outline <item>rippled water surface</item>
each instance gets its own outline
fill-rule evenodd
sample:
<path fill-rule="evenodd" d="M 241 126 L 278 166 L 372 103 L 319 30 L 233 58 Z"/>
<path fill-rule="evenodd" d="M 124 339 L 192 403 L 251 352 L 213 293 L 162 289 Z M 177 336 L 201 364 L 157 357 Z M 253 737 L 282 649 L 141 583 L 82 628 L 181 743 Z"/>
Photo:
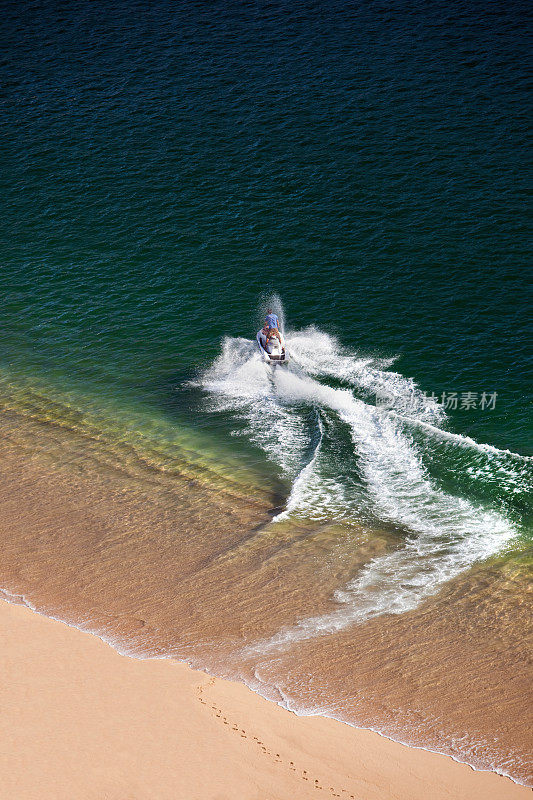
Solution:
<path fill-rule="evenodd" d="M 134 653 L 171 654 L 245 680 L 261 692 L 299 710 L 318 710 L 524 778 L 528 773 L 517 709 L 527 688 L 525 613 L 531 527 L 531 379 L 527 349 L 528 297 L 524 148 L 528 107 L 526 89 L 528 8 L 525 4 L 421 3 L 242 4 L 81 2 L 69 9 L 28 2 L 7 8 L 1 35 L 1 286 L 0 400 L 6 459 L 30 458 L 37 472 L 21 489 L 61 504 L 42 469 L 60 470 L 65 502 L 88 513 L 66 529 L 30 516 L 8 536 L 3 585 L 38 606 L 102 632 Z M 269 304 L 282 316 L 291 365 L 274 369 L 260 361 L 254 335 Z M 461 719 L 453 690 L 461 677 L 470 705 Z M 491 716 L 485 704 L 494 695 L 509 722 Z M 123 564 L 137 576 L 135 590 Z"/>

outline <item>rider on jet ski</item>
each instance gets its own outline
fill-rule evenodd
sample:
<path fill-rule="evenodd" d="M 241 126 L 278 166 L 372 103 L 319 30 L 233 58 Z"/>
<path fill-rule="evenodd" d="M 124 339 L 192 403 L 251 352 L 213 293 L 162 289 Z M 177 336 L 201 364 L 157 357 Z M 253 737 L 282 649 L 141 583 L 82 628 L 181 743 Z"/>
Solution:
<path fill-rule="evenodd" d="M 266 332 L 265 348 L 267 352 L 271 352 L 270 344 L 272 340 L 277 339 L 281 345 L 281 340 L 279 332 L 277 328 L 269 328 L 267 334 Z M 283 347 L 282 350 L 283 353 Z"/>
<path fill-rule="evenodd" d="M 274 328 L 275 329 L 279 329 L 279 321 L 277 315 L 269 308 L 265 319 L 265 323 L 270 329 Z"/>
<path fill-rule="evenodd" d="M 272 346 L 275 344 L 273 340 L 277 339 L 279 344 L 282 345 L 282 340 L 279 330 L 279 321 L 277 315 L 273 313 L 271 309 L 268 309 L 268 311 L 262 333 L 264 337 L 264 347 L 267 353 L 272 353 Z M 283 345 L 280 352 L 284 353 L 285 349 Z"/>
<path fill-rule="evenodd" d="M 282 334 L 279 329 L 279 323 L 278 316 L 269 309 L 268 310 L 263 327 L 258 333 L 256 338 L 261 352 L 267 360 L 273 363 L 287 363 L 289 359 L 285 346 L 285 342 Z"/>
<path fill-rule="evenodd" d="M 278 316 L 269 308 L 267 312 L 263 329 L 263 334 L 265 337 L 265 349 L 270 353 L 269 342 L 273 339 L 277 339 L 281 342 L 281 338 L 279 334 L 279 323 Z"/>

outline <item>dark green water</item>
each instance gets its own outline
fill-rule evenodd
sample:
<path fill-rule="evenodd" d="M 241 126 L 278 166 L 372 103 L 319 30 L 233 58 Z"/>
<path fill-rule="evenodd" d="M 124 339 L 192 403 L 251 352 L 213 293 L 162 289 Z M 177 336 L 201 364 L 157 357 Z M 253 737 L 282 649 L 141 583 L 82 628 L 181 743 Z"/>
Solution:
<path fill-rule="evenodd" d="M 128 4 L 82 4 L 60 13 L 37 3 L 10 9 L 3 29 L 2 154 L 2 381 L 7 395 L 46 416 L 48 397 L 120 436 L 157 449 L 164 463 L 179 443 L 231 471 L 280 478 L 286 494 L 314 448 L 313 430 L 301 433 L 289 469 L 260 438 L 256 423 L 243 430 L 242 409 L 227 403 L 222 413 L 206 401 L 200 377 L 219 355 L 223 336 L 252 338 L 272 292 L 282 299 L 288 331 L 314 327 L 336 338 L 323 378 L 336 388 L 346 383 L 371 405 L 385 384 L 396 386 L 392 406 L 405 414 L 410 385 L 383 375 L 388 369 L 414 381 L 427 395 L 458 394 L 439 426 L 517 455 L 531 454 L 527 329 L 528 313 L 524 143 L 527 113 L 525 40 L 518 29 L 524 7 L 520 4 L 485 12 L 479 4 L 359 6 L 303 4 L 292 10 L 279 6 Z M 497 456 L 497 467 L 432 448 L 425 463 L 436 482 L 505 512 L 523 530 L 527 460 Z M 312 393 L 303 397 L 304 416 L 323 402 Z M 476 408 L 462 408 L 464 392 L 472 392 Z M 378 371 L 361 381 L 362 363 Z M 463 476 L 471 470 L 479 480 L 468 487 Z M 481 409 L 483 392 L 493 401 Z M 317 366 L 306 360 L 307 375 Z"/>
<path fill-rule="evenodd" d="M 32 2 L 7 9 L 2 35 L 2 333 L 2 379 L 11 393 L 30 388 L 129 431 L 135 429 L 163 444 L 184 432 L 219 461 L 230 449 L 244 466 L 262 474 L 270 468 L 262 448 L 234 436 L 235 415 L 209 413 L 200 393 L 187 385 L 218 357 L 223 335 L 254 338 L 262 300 L 274 291 L 283 299 L 287 328 L 298 331 L 310 324 L 332 335 L 355 357 L 395 360 L 393 368 L 429 394 L 458 393 L 459 409 L 448 408 L 446 428 L 523 456 L 532 452 L 527 344 L 528 296 L 524 148 L 527 117 L 527 38 L 522 31 L 525 3 L 486 8 L 479 3 L 358 5 L 305 3 L 289 9 L 282 4 L 246 8 L 238 4 L 82 4 L 60 11 Z M 477 408 L 460 409 L 464 392 L 475 392 Z M 479 409 L 482 393 L 497 394 L 494 408 Z M 513 493 L 506 504 L 522 508 Z"/>

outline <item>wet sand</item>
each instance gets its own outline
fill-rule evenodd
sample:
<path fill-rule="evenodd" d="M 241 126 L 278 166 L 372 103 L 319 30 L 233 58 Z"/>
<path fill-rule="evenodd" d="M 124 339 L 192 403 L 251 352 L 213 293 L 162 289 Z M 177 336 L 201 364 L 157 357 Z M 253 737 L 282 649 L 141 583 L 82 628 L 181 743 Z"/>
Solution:
<path fill-rule="evenodd" d="M 215 488 L 190 475 L 168 475 L 151 467 L 137 455 L 106 449 L 106 443 L 75 431 L 6 414 L 0 419 L 0 532 L 3 544 L 0 585 L 46 614 L 100 633 L 123 653 L 174 657 L 226 678 L 240 677 L 273 700 L 283 697 L 295 708 L 309 708 L 363 727 L 374 727 L 398 740 L 444 752 L 478 767 L 503 771 L 528 784 L 532 781 L 530 751 L 530 651 L 527 632 L 531 622 L 522 565 L 481 565 L 414 611 L 397 616 L 385 615 L 330 636 L 303 642 L 270 658 L 244 659 L 241 648 L 271 635 L 300 617 L 330 610 L 333 590 L 348 580 L 369 558 L 389 545 L 386 534 L 368 537 L 358 530 L 277 528 L 275 534 L 268 524 L 276 498 Z"/>
<path fill-rule="evenodd" d="M 495 774 L 475 771 L 444 756 L 402 746 L 369 731 L 360 730 L 320 717 L 299 717 L 259 697 L 240 684 L 213 678 L 170 660 L 140 660 L 123 657 L 98 638 L 42 616 L 22 606 L 0 602 L 2 684 L 0 688 L 2 711 L 0 751 L 1 797 L 22 800 L 116 799 L 161 800 L 285 800 L 338 797 L 353 800 L 386 800 L 391 797 L 412 800 L 483 797 L 487 800 L 518 800 L 531 796 L 531 791 Z"/>

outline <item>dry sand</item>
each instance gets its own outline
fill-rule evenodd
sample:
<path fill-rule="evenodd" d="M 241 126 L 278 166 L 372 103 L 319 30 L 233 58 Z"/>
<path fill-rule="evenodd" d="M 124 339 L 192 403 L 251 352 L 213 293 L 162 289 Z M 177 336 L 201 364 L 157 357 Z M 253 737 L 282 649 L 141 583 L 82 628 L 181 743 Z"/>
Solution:
<path fill-rule="evenodd" d="M 0 603 L 1 651 L 0 800 L 230 800 L 300 800 L 338 797 L 357 800 L 482 798 L 486 800 L 519 800 L 531 797 L 531 791 L 493 773 L 477 772 L 444 756 L 406 747 L 368 731 L 355 729 L 326 718 L 296 716 L 250 692 L 244 685 L 216 679 L 169 660 L 137 660 L 122 656 L 98 638 L 4 601 Z"/>

